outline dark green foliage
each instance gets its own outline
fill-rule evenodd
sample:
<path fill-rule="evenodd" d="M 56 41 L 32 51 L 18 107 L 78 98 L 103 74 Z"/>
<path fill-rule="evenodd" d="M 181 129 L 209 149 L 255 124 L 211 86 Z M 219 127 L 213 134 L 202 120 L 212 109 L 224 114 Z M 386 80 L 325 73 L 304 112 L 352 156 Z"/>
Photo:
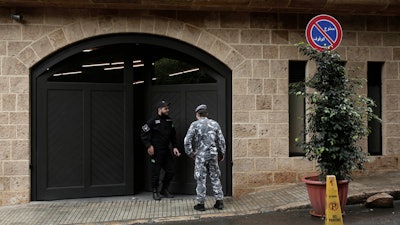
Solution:
<path fill-rule="evenodd" d="M 320 52 L 304 44 L 298 44 L 299 50 L 317 63 L 317 72 L 309 79 L 304 82 L 296 83 L 290 87 L 290 94 L 302 95 L 306 97 L 308 107 L 306 112 L 307 124 L 304 131 L 307 137 L 304 143 L 300 143 L 305 151 L 305 156 L 310 160 L 316 160 L 319 169 L 321 173 L 321 181 L 327 175 L 334 175 L 339 179 L 351 179 L 351 174 L 354 169 L 363 169 L 365 161 L 367 163 L 367 153 L 363 152 L 359 144 L 359 140 L 371 133 L 367 125 L 367 121 L 380 118 L 373 114 L 372 109 L 375 105 L 373 101 L 368 97 L 357 94 L 356 88 L 361 88 L 361 84 L 360 80 L 352 79 L 348 78 L 344 67 L 339 55 L 329 50 Z"/>

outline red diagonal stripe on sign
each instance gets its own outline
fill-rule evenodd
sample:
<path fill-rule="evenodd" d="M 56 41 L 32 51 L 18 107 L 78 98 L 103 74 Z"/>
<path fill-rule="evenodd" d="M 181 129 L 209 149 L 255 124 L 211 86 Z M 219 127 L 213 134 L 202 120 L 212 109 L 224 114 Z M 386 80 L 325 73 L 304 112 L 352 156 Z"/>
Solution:
<path fill-rule="evenodd" d="M 322 26 L 321 28 L 317 22 L 314 24 L 316 27 L 321 33 L 326 39 L 327 37 L 327 39 L 331 44 L 332 45 L 335 43 L 329 36 L 322 28 Z"/>

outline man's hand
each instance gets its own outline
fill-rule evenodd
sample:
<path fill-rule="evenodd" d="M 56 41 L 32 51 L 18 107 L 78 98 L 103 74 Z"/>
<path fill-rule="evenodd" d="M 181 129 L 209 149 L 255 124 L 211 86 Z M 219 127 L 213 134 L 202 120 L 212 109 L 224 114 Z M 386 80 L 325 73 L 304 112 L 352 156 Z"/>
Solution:
<path fill-rule="evenodd" d="M 149 155 L 152 156 L 154 155 L 154 147 L 151 145 L 150 145 L 147 150 Z"/>
<path fill-rule="evenodd" d="M 173 152 L 175 156 L 179 157 L 181 154 L 177 148 L 173 148 Z"/>
<path fill-rule="evenodd" d="M 188 157 L 193 158 L 191 159 L 195 160 L 197 155 L 197 151 L 196 151 Z"/>

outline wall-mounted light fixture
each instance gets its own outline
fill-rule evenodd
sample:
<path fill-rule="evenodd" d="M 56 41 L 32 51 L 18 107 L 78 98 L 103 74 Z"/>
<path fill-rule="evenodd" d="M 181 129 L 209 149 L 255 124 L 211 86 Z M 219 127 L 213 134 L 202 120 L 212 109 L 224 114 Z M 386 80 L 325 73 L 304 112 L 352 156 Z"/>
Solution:
<path fill-rule="evenodd" d="M 15 13 L 17 14 L 11 14 L 11 19 L 12 19 L 18 22 L 21 22 L 23 18 L 22 15 Z"/>

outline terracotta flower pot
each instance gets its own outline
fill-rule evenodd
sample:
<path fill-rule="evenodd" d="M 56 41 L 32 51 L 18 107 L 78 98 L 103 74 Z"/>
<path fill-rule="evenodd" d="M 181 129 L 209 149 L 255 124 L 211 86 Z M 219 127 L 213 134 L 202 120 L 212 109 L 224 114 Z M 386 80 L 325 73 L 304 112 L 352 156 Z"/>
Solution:
<path fill-rule="evenodd" d="M 324 217 L 325 213 L 326 203 L 326 184 L 318 180 L 318 175 L 313 175 L 311 176 L 306 176 L 302 178 L 302 182 L 306 184 L 307 189 L 312 208 L 310 214 L 317 217 Z M 347 202 L 348 188 L 348 180 L 337 180 L 339 198 L 342 214 L 344 214 L 344 210 Z"/>

